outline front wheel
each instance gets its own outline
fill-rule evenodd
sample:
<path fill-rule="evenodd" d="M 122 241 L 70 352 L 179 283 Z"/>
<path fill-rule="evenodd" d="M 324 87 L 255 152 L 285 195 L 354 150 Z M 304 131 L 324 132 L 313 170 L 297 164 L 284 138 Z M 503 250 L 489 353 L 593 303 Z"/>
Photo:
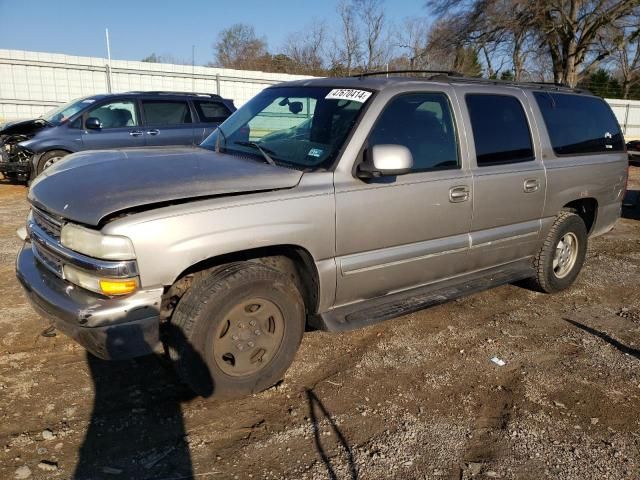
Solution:
<path fill-rule="evenodd" d="M 169 341 L 169 352 L 179 375 L 197 394 L 207 397 L 226 398 L 240 397 L 266 389 L 279 381 L 293 360 L 304 332 L 305 312 L 303 300 L 297 288 L 285 274 L 261 264 L 249 262 L 241 262 L 228 265 L 195 283 L 183 296 L 176 308 L 170 325 L 175 331 Z"/>
<path fill-rule="evenodd" d="M 542 247 L 534 259 L 534 266 L 537 274 L 533 279 L 536 288 L 544 292 L 551 293 L 557 292 L 569 287 L 576 279 L 583 265 L 586 253 L 588 236 L 585 224 L 581 217 L 571 212 L 561 212 L 552 226 Z"/>
<path fill-rule="evenodd" d="M 40 175 L 43 171 L 47 169 L 59 161 L 64 157 L 70 153 L 62 150 L 53 150 L 43 154 L 39 160 L 37 166 L 36 175 Z"/>

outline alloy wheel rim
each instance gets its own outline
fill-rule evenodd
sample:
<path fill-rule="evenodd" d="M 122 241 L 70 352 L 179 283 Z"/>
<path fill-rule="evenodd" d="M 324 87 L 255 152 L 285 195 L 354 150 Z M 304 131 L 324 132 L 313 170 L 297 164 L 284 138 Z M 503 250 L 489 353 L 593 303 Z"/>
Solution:
<path fill-rule="evenodd" d="M 564 278 L 571 272 L 576 262 L 578 254 L 578 241 L 577 237 L 573 232 L 567 233 L 561 238 L 556 246 L 552 265 L 554 273 L 557 278 Z"/>
<path fill-rule="evenodd" d="M 284 335 L 284 317 L 279 307 L 272 301 L 262 298 L 251 298 L 242 301 L 235 306 L 225 315 L 224 320 L 217 330 L 213 343 L 213 352 L 216 364 L 225 374 L 236 377 L 255 374 L 268 365 L 280 348 Z"/>
<path fill-rule="evenodd" d="M 51 158 L 46 161 L 43 167 L 43 170 L 45 170 L 50 167 L 54 164 L 58 162 L 62 157 L 61 156 L 57 156 Z"/>

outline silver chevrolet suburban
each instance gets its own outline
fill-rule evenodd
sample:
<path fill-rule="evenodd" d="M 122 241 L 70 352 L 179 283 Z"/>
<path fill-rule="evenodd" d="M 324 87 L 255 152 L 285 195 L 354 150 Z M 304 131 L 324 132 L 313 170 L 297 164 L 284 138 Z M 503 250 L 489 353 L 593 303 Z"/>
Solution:
<path fill-rule="evenodd" d="M 17 259 L 17 275 L 35 309 L 99 358 L 118 359 L 147 354 L 164 344 L 184 381 L 203 396 L 235 397 L 263 390 L 281 379 L 295 355 L 305 328 L 341 331 L 364 326 L 497 285 L 527 279 L 539 290 L 551 293 L 571 286 L 583 265 L 588 238 L 608 232 L 619 217 L 627 176 L 627 156 L 621 131 L 611 110 L 601 98 L 559 85 L 502 82 L 425 73 L 408 76 L 382 75 L 304 80 L 281 84 L 264 90 L 227 119 L 200 147 L 81 152 L 69 156 L 41 174 L 28 191 L 31 204 L 25 243 Z"/>

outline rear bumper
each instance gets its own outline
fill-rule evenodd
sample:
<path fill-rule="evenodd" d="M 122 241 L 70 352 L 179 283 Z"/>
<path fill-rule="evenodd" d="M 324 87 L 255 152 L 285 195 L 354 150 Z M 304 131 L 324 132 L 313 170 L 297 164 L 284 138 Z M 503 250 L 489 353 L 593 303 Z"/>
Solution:
<path fill-rule="evenodd" d="M 18 255 L 16 263 L 16 274 L 31 304 L 38 313 L 97 357 L 109 360 L 127 359 L 152 353 L 159 343 L 159 313 L 161 301 L 162 289 L 144 290 L 123 298 L 106 298 L 70 284 L 39 265 L 32 251 L 30 242 L 26 242 Z"/>

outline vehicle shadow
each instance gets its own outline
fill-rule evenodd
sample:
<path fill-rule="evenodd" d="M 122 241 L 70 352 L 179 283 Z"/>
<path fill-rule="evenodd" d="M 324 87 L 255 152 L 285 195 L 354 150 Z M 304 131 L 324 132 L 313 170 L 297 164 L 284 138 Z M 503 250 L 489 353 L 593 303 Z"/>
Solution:
<path fill-rule="evenodd" d="M 128 478 L 141 480 L 163 478 L 188 479 L 194 476 L 181 407 L 181 403 L 193 399 L 196 395 L 180 382 L 174 372 L 168 356 L 155 354 L 131 360 L 119 361 L 105 361 L 87 353 L 87 361 L 94 385 L 95 395 L 93 409 L 73 478 L 78 479 Z M 143 341 L 142 332 L 134 330 L 129 341 Z M 117 339 L 107 340 L 108 350 L 117 349 Z M 172 339 L 180 339 L 181 331 L 171 331 Z M 200 356 L 194 351 L 189 353 L 192 359 L 197 358 L 205 365 Z"/>
<path fill-rule="evenodd" d="M 629 219 L 640 220 L 640 190 L 627 190 L 625 197 L 623 201 L 622 213 L 622 217 Z"/>
<path fill-rule="evenodd" d="M 338 455 L 331 458 L 322 442 L 320 423 L 325 418 L 338 443 L 338 447 L 346 454 L 348 477 L 352 480 L 358 480 L 358 473 L 354 459 L 352 450 L 347 441 L 329 412 L 321 401 L 312 390 L 307 389 L 306 393 L 309 411 L 309 417 L 312 424 L 312 427 L 316 449 L 327 470 L 327 478 L 330 480 L 336 480 L 339 478 L 336 472 L 338 467 L 334 462 Z M 319 418 L 316 410 L 320 414 Z"/>
<path fill-rule="evenodd" d="M 634 357 L 640 361 L 640 350 L 632 348 L 623 344 L 605 333 L 576 321 L 568 318 L 562 318 L 567 322 L 582 330 L 595 336 L 603 340 L 611 345 L 621 352 L 629 355 Z"/>

